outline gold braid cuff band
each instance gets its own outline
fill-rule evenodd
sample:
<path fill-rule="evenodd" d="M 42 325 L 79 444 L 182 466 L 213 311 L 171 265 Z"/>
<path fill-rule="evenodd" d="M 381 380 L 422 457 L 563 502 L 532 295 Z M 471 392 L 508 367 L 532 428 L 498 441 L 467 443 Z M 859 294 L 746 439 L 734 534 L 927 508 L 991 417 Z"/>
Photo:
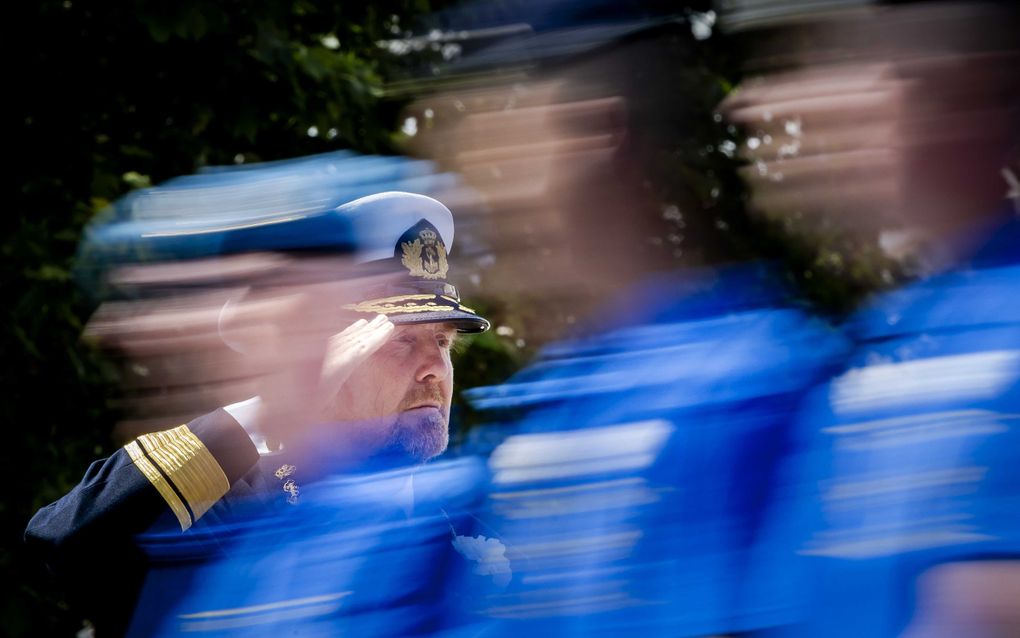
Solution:
<path fill-rule="evenodd" d="M 137 442 L 134 441 L 125 446 L 125 450 L 138 470 L 145 476 L 167 503 L 180 523 L 182 531 L 186 531 L 192 524 L 191 517 L 183 503 L 164 477 L 144 454 Z"/>
<path fill-rule="evenodd" d="M 136 441 L 184 498 L 195 522 L 230 489 L 229 481 L 217 461 L 201 441 L 185 424 L 170 430 L 142 435 Z M 167 499 L 172 509 L 174 505 Z"/>

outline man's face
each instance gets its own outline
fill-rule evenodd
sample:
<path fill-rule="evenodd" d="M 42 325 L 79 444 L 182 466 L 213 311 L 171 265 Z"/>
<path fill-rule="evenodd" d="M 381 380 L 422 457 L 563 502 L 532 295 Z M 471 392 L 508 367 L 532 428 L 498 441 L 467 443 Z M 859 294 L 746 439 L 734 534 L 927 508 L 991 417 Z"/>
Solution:
<path fill-rule="evenodd" d="M 448 444 L 448 424 L 453 387 L 453 370 L 450 351 L 457 334 L 456 329 L 450 324 L 435 323 L 398 326 L 385 344 L 356 369 L 335 397 L 328 416 L 333 420 L 345 422 L 345 427 L 357 428 L 358 444 L 369 447 L 367 451 L 396 450 L 422 462 L 443 452 Z"/>

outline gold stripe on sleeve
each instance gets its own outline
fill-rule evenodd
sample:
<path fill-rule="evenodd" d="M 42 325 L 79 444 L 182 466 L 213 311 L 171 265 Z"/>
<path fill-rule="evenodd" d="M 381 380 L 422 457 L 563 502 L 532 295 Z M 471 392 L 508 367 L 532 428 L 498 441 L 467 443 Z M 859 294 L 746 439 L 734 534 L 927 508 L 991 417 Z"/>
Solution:
<path fill-rule="evenodd" d="M 142 435 L 139 439 L 149 455 L 170 479 L 184 497 L 190 507 L 196 521 L 229 490 L 230 486 L 227 477 L 213 456 L 201 441 L 185 424 L 171 430 Z"/>
<path fill-rule="evenodd" d="M 192 524 L 191 518 L 183 503 L 163 476 L 144 454 L 137 441 L 133 441 L 124 448 L 136 467 L 150 482 L 164 499 L 179 521 L 182 531 L 186 531 Z"/>

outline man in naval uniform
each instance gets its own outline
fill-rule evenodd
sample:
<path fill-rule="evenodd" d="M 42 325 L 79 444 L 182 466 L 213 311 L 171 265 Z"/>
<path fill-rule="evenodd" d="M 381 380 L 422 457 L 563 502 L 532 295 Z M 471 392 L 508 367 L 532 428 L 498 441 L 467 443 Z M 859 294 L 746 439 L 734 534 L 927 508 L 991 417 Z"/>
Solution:
<path fill-rule="evenodd" d="M 144 434 L 89 468 L 81 482 L 64 497 L 40 510 L 30 522 L 25 536 L 102 634 L 124 633 L 153 555 L 135 541 L 143 533 L 162 539 L 162 557 L 180 561 L 203 560 L 223 549 L 223 524 L 299 501 L 301 486 L 321 473 L 343 471 L 384 457 L 401 465 L 418 465 L 446 449 L 453 380 L 450 348 L 457 334 L 485 331 L 489 322 L 461 304 L 456 289 L 447 282 L 447 252 L 453 241 L 452 213 L 439 201 L 420 195 L 392 192 L 361 198 L 320 215 L 287 223 L 306 226 L 278 232 L 281 250 L 286 250 L 288 238 L 303 235 L 301 248 L 309 248 L 307 234 L 322 225 L 341 224 L 353 231 L 357 242 L 350 268 L 334 288 L 317 288 L 312 300 L 321 312 L 309 313 L 307 304 L 277 319 L 281 326 L 322 315 L 322 306 L 338 302 L 343 320 L 318 340 L 318 326 L 278 348 L 319 348 L 316 370 L 287 370 L 270 376 L 258 397 L 217 410 L 171 430 Z M 324 299 L 323 290 L 335 291 L 343 299 Z M 312 247 L 329 253 L 331 246 Z M 243 248 L 244 236 L 233 242 Z"/>

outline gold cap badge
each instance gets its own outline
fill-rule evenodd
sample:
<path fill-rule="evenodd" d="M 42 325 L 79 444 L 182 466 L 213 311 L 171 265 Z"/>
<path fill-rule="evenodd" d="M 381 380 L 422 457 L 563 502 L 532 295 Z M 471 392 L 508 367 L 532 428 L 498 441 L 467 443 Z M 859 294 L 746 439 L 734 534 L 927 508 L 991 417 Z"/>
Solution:
<path fill-rule="evenodd" d="M 412 276 L 428 279 L 445 279 L 448 269 L 447 257 L 445 247 L 437 232 L 431 228 L 425 227 L 418 232 L 418 237 L 411 241 L 401 242 L 402 255 L 401 262 L 409 271 Z"/>

